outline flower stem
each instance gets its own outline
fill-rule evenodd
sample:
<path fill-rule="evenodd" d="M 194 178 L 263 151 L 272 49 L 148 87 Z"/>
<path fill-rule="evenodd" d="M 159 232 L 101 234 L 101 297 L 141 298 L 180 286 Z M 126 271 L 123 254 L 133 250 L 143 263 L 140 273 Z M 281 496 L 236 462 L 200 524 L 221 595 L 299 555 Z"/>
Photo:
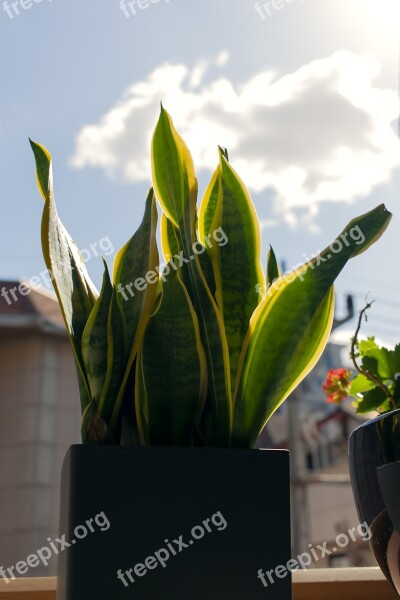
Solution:
<path fill-rule="evenodd" d="M 370 301 L 372 302 L 367 303 L 365 307 L 360 311 L 358 323 L 354 336 L 352 340 L 350 356 L 352 360 L 354 366 L 356 370 L 367 378 L 374 383 L 383 390 L 387 397 L 390 401 L 394 410 L 398 409 L 396 401 L 392 394 L 386 385 L 376 376 L 369 371 L 365 370 L 357 364 L 355 353 L 358 342 L 358 335 L 360 331 L 363 318 L 366 312 L 373 304 L 374 300 Z"/>

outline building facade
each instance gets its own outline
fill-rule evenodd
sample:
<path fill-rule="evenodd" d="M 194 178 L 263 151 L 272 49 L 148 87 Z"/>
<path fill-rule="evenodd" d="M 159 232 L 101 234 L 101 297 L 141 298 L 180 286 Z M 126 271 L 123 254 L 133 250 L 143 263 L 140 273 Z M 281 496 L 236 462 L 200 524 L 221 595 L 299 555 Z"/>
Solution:
<path fill-rule="evenodd" d="M 0 303 L 0 553 L 0 565 L 6 568 L 24 560 L 38 549 L 48 544 L 48 538 L 58 538 L 59 490 L 61 468 L 64 456 L 69 445 L 80 441 L 80 417 L 79 394 L 76 380 L 74 360 L 57 301 L 48 293 L 32 289 L 29 293 L 9 303 L 12 296 L 1 296 Z M 53 557 L 47 567 L 40 565 L 28 572 L 26 576 L 50 575 L 55 573 L 56 561 Z M 20 282 L 0 282 L 1 289 L 9 289 L 18 286 Z"/>

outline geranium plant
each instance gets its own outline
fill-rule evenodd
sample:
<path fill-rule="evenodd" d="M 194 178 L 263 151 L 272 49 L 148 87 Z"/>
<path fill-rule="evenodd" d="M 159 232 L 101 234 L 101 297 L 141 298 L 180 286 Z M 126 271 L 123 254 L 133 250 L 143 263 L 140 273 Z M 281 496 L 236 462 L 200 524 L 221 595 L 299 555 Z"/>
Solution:
<path fill-rule="evenodd" d="M 198 187 L 192 158 L 185 143 L 176 130 L 168 113 L 162 107 L 151 145 L 152 184 L 146 200 L 143 221 L 134 235 L 117 254 L 111 276 L 106 265 L 100 294 L 94 287 L 74 243 L 59 220 L 54 197 L 51 154 L 42 146 L 31 142 L 36 161 L 38 186 L 45 202 L 42 221 L 42 248 L 71 340 L 77 368 L 82 408 L 82 437 L 84 442 L 251 447 L 268 419 L 316 363 L 327 341 L 332 325 L 334 306 L 333 282 L 348 260 L 364 251 L 377 240 L 388 225 L 391 215 L 382 205 L 350 222 L 330 247 L 292 273 L 280 276 L 274 253 L 270 252 L 266 277 L 260 261 L 261 241 L 259 224 L 249 192 L 229 162 L 226 151 L 219 148 L 219 162 L 197 210 Z M 157 202 L 161 208 L 161 241 L 165 264 L 160 266 L 156 240 Z"/>
<path fill-rule="evenodd" d="M 326 395 L 327 402 L 340 404 L 348 395 L 354 398 L 353 404 L 356 408 L 357 413 L 365 413 L 376 411 L 381 414 L 400 408 L 400 344 L 396 345 L 393 349 L 389 349 L 377 343 L 373 336 L 363 340 L 358 339 L 363 318 L 372 304 L 371 301 L 361 310 L 356 331 L 351 343 L 350 357 L 355 369 L 354 375 L 349 369 L 341 368 L 330 370 L 322 387 Z"/>

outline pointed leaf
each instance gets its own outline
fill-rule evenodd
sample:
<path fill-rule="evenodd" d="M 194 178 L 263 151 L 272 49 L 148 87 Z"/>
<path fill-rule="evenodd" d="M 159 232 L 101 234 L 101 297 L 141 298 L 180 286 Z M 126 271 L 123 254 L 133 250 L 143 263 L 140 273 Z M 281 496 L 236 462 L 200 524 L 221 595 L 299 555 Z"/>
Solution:
<path fill-rule="evenodd" d="M 102 393 L 107 370 L 107 324 L 109 311 L 113 290 L 107 266 L 103 260 L 105 269 L 103 277 L 102 289 L 86 324 L 82 337 L 82 357 L 85 370 L 92 399 L 98 404 Z"/>
<path fill-rule="evenodd" d="M 97 443 L 101 444 L 113 441 L 110 437 L 110 431 L 105 421 L 99 416 L 96 402 L 92 399 L 86 406 L 82 414 L 81 434 L 83 443 Z"/>
<path fill-rule="evenodd" d="M 168 218 L 164 212 L 163 212 L 161 216 L 161 245 L 164 257 L 167 264 L 173 257 L 175 255 L 179 254 L 183 250 L 182 246 L 182 242 L 180 238 L 179 231 Z"/>
<path fill-rule="evenodd" d="M 53 284 L 73 349 L 78 375 L 82 408 L 82 412 L 91 400 L 86 377 L 83 369 L 81 353 L 81 341 L 84 328 L 97 298 L 98 294 L 88 275 L 85 265 L 80 256 L 78 249 L 59 219 L 54 196 L 52 169 L 52 157 L 46 148 L 30 140 L 36 163 L 36 174 L 39 190 L 45 202 L 42 219 L 42 249 L 45 262 L 53 281 Z"/>
<path fill-rule="evenodd" d="M 265 291 L 265 279 L 260 261 L 261 247 L 261 236 L 258 220 L 252 200 L 241 179 L 228 162 L 220 149 L 220 164 L 217 170 L 218 176 L 214 175 L 201 205 L 199 232 L 210 231 L 201 241 L 207 248 L 213 264 L 217 303 L 223 316 L 229 350 L 232 388 L 234 387 L 240 353 L 248 328 L 251 317 L 261 298 L 257 290 Z M 208 221 L 212 210 L 213 214 L 211 226 Z M 218 198 L 215 204 L 217 183 L 218 185 Z M 210 203 L 213 209 L 207 208 Z"/>
<path fill-rule="evenodd" d="M 163 288 L 161 303 L 157 311 L 151 318 L 147 327 L 137 363 L 136 388 L 137 408 L 138 412 L 137 417 L 143 441 L 152 445 L 191 445 L 196 418 L 205 398 L 207 379 L 206 359 L 201 341 L 198 320 L 187 291 L 178 272 L 173 270 Z M 165 377 L 160 374 L 165 373 Z"/>
<path fill-rule="evenodd" d="M 165 261 L 168 262 L 173 258 L 177 259 L 178 265 L 181 259 L 179 257 L 183 256 L 183 250 L 179 232 L 163 212 L 161 218 L 161 242 Z M 204 246 L 199 242 L 197 242 L 195 248 L 204 277 L 214 299 L 215 298 L 216 288 L 211 260 Z M 190 274 L 188 264 L 184 263 L 181 267 L 182 273 L 182 278 L 183 282 L 187 288 L 191 289 Z"/>
<path fill-rule="evenodd" d="M 229 445 L 232 420 L 232 411 L 230 382 L 229 355 L 222 316 L 216 304 L 201 267 L 198 255 L 193 252 L 193 245 L 196 241 L 196 214 L 197 182 L 190 152 L 182 139 L 176 131 L 168 114 L 163 108 L 152 140 L 152 165 L 153 183 L 157 197 L 168 218 L 179 230 L 182 244 L 183 258 L 187 263 L 190 280 L 188 291 L 199 319 L 201 337 L 206 354 L 209 379 L 209 392 L 204 414 L 209 434 L 208 442 L 213 445 Z"/>
<path fill-rule="evenodd" d="M 267 272 L 266 285 L 267 291 L 273 283 L 280 277 L 280 270 L 272 247 L 271 245 L 268 253 L 267 266 Z"/>
<path fill-rule="evenodd" d="M 126 322 L 128 359 L 124 375 L 115 404 L 111 424 L 112 433 L 118 432 L 121 416 L 121 409 L 125 390 L 131 369 L 143 337 L 144 332 L 150 316 L 153 311 L 157 292 L 158 276 L 158 254 L 156 238 L 157 216 L 157 209 L 153 189 L 150 189 L 146 201 L 144 217 L 140 226 L 134 235 L 116 255 L 114 266 L 114 281 L 118 299 Z"/>
<path fill-rule="evenodd" d="M 127 342 L 129 351 L 131 351 L 143 309 L 148 315 L 152 312 L 158 280 L 158 253 L 156 239 L 157 217 L 157 209 L 153 189 L 150 188 L 146 201 L 143 219 L 137 231 L 116 255 L 114 264 L 113 277 L 120 304 L 125 317 L 127 329 Z"/>
<path fill-rule="evenodd" d="M 327 341 L 333 318 L 333 297 L 332 284 L 348 260 L 359 254 L 381 235 L 389 223 L 391 216 L 382 205 L 352 221 L 329 247 L 307 264 L 281 278 L 273 284 L 253 315 L 242 351 L 234 399 L 234 439 L 236 444 L 246 446 L 254 443 L 260 430 L 278 407 L 312 368 L 320 356 Z"/>
<path fill-rule="evenodd" d="M 106 330 L 107 332 L 107 369 L 102 391 L 99 401 L 99 415 L 106 420 L 107 424 L 110 421 L 121 385 L 126 366 L 127 356 L 127 334 L 124 314 L 117 298 L 117 291 L 113 289 L 107 320 Z"/>
<path fill-rule="evenodd" d="M 153 136 L 151 149 L 152 155 L 152 173 L 155 192 L 164 212 L 173 224 L 180 229 L 186 240 L 193 240 L 197 195 L 197 182 L 192 157 L 185 143 L 174 127 L 171 118 L 162 106 L 160 116 Z"/>
<path fill-rule="evenodd" d="M 213 174 L 210 182 L 207 187 L 200 206 L 198 226 L 199 232 L 199 239 L 204 242 L 205 238 L 212 233 L 212 227 L 220 194 L 220 175 L 221 169 L 219 165 Z"/>

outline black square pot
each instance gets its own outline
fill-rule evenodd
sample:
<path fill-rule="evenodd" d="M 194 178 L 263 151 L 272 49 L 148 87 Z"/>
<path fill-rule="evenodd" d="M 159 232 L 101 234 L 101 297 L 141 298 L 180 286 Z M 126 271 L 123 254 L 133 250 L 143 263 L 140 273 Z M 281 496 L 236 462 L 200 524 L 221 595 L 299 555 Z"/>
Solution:
<path fill-rule="evenodd" d="M 59 554 L 57 600 L 64 600 L 259 600 L 291 600 L 291 573 L 280 568 L 280 576 L 264 577 L 265 585 L 258 576 L 259 570 L 267 571 L 286 564 L 290 558 L 290 504 L 289 455 L 288 451 L 194 448 L 149 447 L 144 448 L 94 445 L 76 446 L 69 448 L 63 467 L 60 534 L 68 544 Z"/>

